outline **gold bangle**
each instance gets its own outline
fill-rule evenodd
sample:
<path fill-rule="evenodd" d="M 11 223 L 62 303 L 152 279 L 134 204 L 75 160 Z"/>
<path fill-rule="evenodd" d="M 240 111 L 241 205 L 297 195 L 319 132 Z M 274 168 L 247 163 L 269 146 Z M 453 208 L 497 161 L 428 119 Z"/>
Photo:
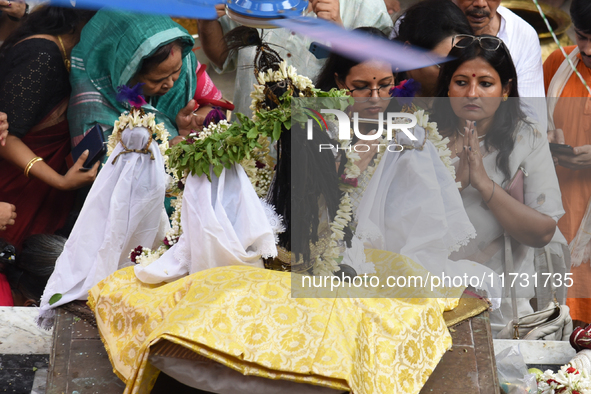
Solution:
<path fill-rule="evenodd" d="M 43 158 L 39 157 L 34 157 L 34 158 L 30 160 L 25 168 L 24 173 L 24 174 L 28 179 L 29 177 L 29 173 L 34 164 L 40 161 L 43 161 Z"/>

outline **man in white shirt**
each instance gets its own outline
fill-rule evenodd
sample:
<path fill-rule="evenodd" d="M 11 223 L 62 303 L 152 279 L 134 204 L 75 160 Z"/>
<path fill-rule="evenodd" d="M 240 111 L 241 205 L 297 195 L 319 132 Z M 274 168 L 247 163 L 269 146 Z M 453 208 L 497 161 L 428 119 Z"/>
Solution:
<path fill-rule="evenodd" d="M 234 98 L 235 111 L 250 116 L 251 112 L 249 108 L 251 101 L 250 94 L 256 81 L 253 71 L 253 64 L 255 53 L 255 47 L 241 49 L 238 53 L 227 54 L 226 45 L 222 35 L 239 25 L 224 15 L 213 21 L 199 20 L 199 31 L 202 47 L 205 53 L 218 73 L 237 70 Z M 313 16 L 334 22 L 350 29 L 360 27 L 371 26 L 385 31 L 392 28 L 392 23 L 385 5 L 384 0 L 311 0 L 306 15 Z M 314 80 L 324 63 L 325 59 L 317 59 L 309 50 L 311 40 L 306 37 L 289 31 L 285 29 L 264 29 L 263 40 L 271 45 L 287 63 L 297 68 L 298 74 L 306 76 Z M 219 9 L 218 15 L 223 15 L 223 9 Z"/>
<path fill-rule="evenodd" d="M 520 97 L 526 98 L 545 97 L 541 49 L 538 36 L 533 27 L 506 7 L 500 6 L 501 0 L 453 0 L 454 3 L 460 7 L 467 17 L 476 35 L 488 34 L 501 38 L 509 50 L 516 68 L 518 79 L 518 90 Z M 529 107 L 536 107 L 533 111 L 526 109 L 527 113 L 540 123 L 541 129 L 545 131 L 546 115 L 542 100 L 526 100 Z"/>

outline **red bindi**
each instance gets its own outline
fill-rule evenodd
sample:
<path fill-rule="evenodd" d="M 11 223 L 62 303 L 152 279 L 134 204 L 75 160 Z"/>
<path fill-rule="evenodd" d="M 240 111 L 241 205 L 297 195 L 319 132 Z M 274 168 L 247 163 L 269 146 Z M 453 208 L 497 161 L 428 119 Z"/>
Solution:
<path fill-rule="evenodd" d="M 472 74 L 473 77 L 476 77 L 476 74 Z"/>

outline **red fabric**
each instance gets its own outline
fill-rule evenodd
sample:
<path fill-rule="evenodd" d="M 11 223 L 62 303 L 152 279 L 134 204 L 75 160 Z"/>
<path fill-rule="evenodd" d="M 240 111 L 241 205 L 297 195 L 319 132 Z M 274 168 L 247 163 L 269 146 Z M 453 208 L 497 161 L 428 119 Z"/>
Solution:
<path fill-rule="evenodd" d="M 7 227 L 6 231 L 0 232 L 0 236 L 19 249 L 24 239 L 29 235 L 47 233 L 51 234 L 63 227 L 74 202 L 75 192 L 71 191 L 66 192 L 55 189 L 39 180 L 25 177 L 22 169 L 5 160 L 0 159 L 0 201 L 8 202 L 15 205 L 17 214 L 15 225 Z M 39 130 L 29 132 L 22 140 L 36 155 L 43 158 L 46 164 L 62 175 L 68 171 L 65 159 L 71 150 L 69 129 L 67 120 L 63 120 L 56 124 Z M 47 118 L 56 118 L 55 113 L 43 120 L 40 124 L 46 123 Z"/>
<path fill-rule="evenodd" d="M 4 274 L 0 273 L 0 307 L 10 307 L 14 306 L 13 298 L 9 284 L 7 279 Z"/>
<path fill-rule="evenodd" d="M 207 105 L 217 106 L 231 111 L 234 110 L 234 105 L 226 100 L 222 99 L 222 94 L 213 83 L 213 82 L 209 76 L 205 71 L 207 66 L 203 64 L 198 64 L 196 72 L 197 78 L 197 86 L 194 98 L 197 103 L 195 110 L 200 106 Z"/>

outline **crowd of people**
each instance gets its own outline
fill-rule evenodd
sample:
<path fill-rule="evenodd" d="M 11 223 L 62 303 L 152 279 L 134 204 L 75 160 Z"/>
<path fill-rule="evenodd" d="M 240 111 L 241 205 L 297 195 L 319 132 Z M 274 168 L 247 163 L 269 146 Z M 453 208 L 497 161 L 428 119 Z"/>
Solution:
<path fill-rule="evenodd" d="M 542 267 L 552 265 L 552 272 L 572 273 L 573 287 L 559 290 L 559 302 L 569 305 L 572 318 L 583 325 L 591 322 L 591 293 L 585 283 L 591 276 L 589 244 L 591 231 L 591 138 L 587 133 L 591 76 L 591 5 L 585 0 L 572 0 L 571 15 L 576 34 L 576 45 L 565 48 L 569 60 L 558 49 L 543 64 L 537 32 L 525 21 L 495 0 L 424 0 L 406 9 L 394 23 L 389 15 L 400 10 L 397 1 L 369 0 L 312 0 L 306 13 L 367 35 L 425 49 L 435 59 L 449 57 L 445 62 L 397 73 L 390 64 L 375 60 L 357 61 L 335 53 L 320 59 L 310 51 L 311 39 L 284 29 L 266 30 L 261 37 L 273 52 L 323 91 L 342 90 L 356 101 L 351 110 L 370 120 L 387 111 L 425 111 L 440 133 L 444 147 L 433 148 L 425 134 L 412 151 L 382 159 L 376 146 L 349 159 L 344 154 L 335 158 L 335 180 L 342 176 L 351 159 L 360 173 L 351 198 L 358 236 L 364 226 L 375 226 L 383 238 L 374 248 L 404 255 L 433 273 L 465 267 L 499 275 L 505 274 L 508 249 L 517 273 L 531 278 Z M 250 117 L 253 110 L 251 92 L 260 81 L 252 69 L 260 57 L 256 47 L 233 48 L 229 33 L 238 26 L 219 7 L 217 20 L 199 20 L 201 45 L 216 73 L 237 70 L 233 106 L 225 100 L 193 53 L 194 38 L 168 17 L 41 6 L 31 12 L 23 1 L 0 1 L 1 18 L 10 18 L 10 28 L 0 24 L 0 211 L 0 288 L 3 305 L 41 305 L 42 288 L 51 275 L 50 260 L 55 262 L 80 217 L 89 217 L 84 202 L 95 201 L 98 191 L 89 189 L 103 170 L 97 162 L 90 170 L 82 168 L 89 152 L 83 153 L 75 163 L 66 164 L 70 152 L 97 123 L 108 140 L 120 115 L 131 108 L 116 97 L 122 86 L 141 86 L 145 100 L 139 105 L 167 129 L 171 146 L 195 137 L 219 107 Z M 550 297 L 530 282 L 518 288 L 517 314 L 526 315 L 547 306 L 540 303 Z M 504 299 L 490 319 L 496 333 L 513 319 L 511 299 Z M 88 289 L 122 266 L 119 257 L 101 278 L 77 288 L 75 298 L 84 297 Z M 571 145 L 572 151 L 552 151 L 549 143 Z M 361 134 L 372 134 L 375 124 L 362 125 Z M 441 161 L 437 151 L 447 150 L 450 156 Z M 413 102 L 399 101 L 397 96 L 413 96 Z M 109 248 L 99 240 L 96 253 Z M 141 176 L 130 177 L 129 182 L 141 184 Z M 160 207 L 155 207 L 155 220 L 159 221 Z M 285 179 L 274 179 L 274 188 Z M 137 153 L 145 142 L 131 150 Z M 354 139 L 353 146 L 365 140 Z"/>

